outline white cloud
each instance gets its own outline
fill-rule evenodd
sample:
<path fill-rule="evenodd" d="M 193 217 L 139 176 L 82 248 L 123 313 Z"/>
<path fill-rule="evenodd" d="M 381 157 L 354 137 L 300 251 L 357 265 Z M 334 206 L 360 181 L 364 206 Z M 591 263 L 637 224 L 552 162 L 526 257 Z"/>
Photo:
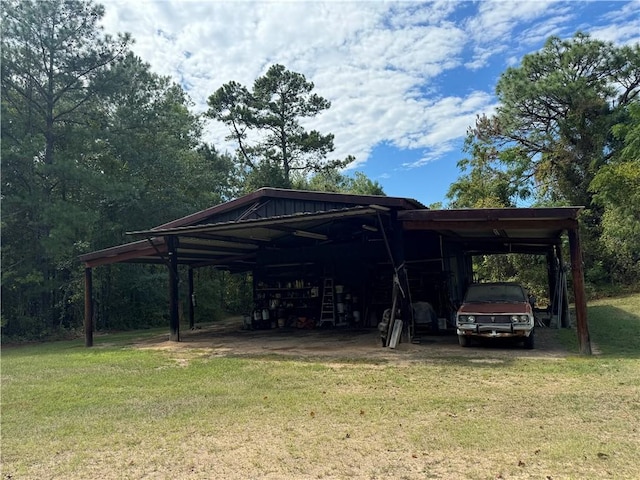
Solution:
<path fill-rule="evenodd" d="M 545 23 L 549 22 L 553 23 L 567 11 L 567 7 L 560 3 L 552 0 L 530 1 L 496 0 L 480 1 L 478 15 L 469 19 L 467 23 L 467 29 L 473 40 L 474 57 L 465 64 L 471 69 L 478 69 L 486 66 L 492 56 L 499 55 L 521 44 L 531 44 L 532 39 L 522 33 L 524 27 L 534 25 L 530 28 L 534 31 L 555 30 L 555 27 L 550 27 Z"/>
<path fill-rule="evenodd" d="M 636 44 L 640 42 L 640 21 L 638 21 L 636 25 L 612 26 L 608 26 L 599 28 L 595 28 L 587 32 L 592 36 L 591 37 L 617 44 L 625 45 Z"/>
<path fill-rule="evenodd" d="M 542 44 L 551 36 L 563 36 L 567 33 L 573 35 L 574 31 L 568 32 L 566 30 L 566 24 L 570 22 L 573 17 L 569 14 L 565 15 L 558 14 L 542 23 L 537 23 L 530 27 L 523 30 L 519 36 L 520 40 L 520 43 L 528 47 Z"/>
<path fill-rule="evenodd" d="M 605 41 L 609 41 L 618 44 L 632 44 L 640 42 L 640 0 L 636 0 L 632 2 L 615 4 L 619 7 L 614 9 L 604 15 L 597 26 L 586 26 L 585 30 L 589 32 L 594 38 L 598 38 Z"/>
<path fill-rule="evenodd" d="M 234 80 L 249 86 L 274 63 L 281 63 L 291 70 L 302 73 L 316 85 L 316 92 L 332 102 L 332 108 L 308 122 L 314 129 L 335 134 L 335 159 L 355 154 L 360 165 L 365 162 L 375 147 L 381 143 L 422 152 L 422 158 L 405 166 L 418 166 L 450 151 L 479 113 L 489 113 L 495 106 L 494 95 L 473 84 L 473 78 L 498 56 L 503 57 L 503 66 L 512 65 L 550 34 L 565 34 L 574 14 L 572 4 L 549 1 L 489 1 L 471 2 L 439 1 L 426 4 L 411 2 L 232 2 L 161 0 L 106 0 L 104 26 L 109 33 L 130 31 L 136 41 L 132 49 L 158 73 L 171 76 L 187 89 L 199 112 L 206 111 L 206 98 L 224 83 Z M 638 18 L 629 19 L 640 3 L 624 3 L 620 11 L 591 32 L 600 38 L 629 39 L 638 38 Z M 460 68 L 469 79 L 467 87 L 460 81 L 456 92 L 437 82 L 440 75 Z M 234 147 L 223 139 L 228 133 L 223 125 L 207 122 L 207 139 L 221 149 Z M 482 84 L 493 86 L 495 76 Z"/>
<path fill-rule="evenodd" d="M 478 16 L 469 20 L 469 30 L 477 41 L 487 40 L 495 40 L 506 41 L 508 37 L 516 27 L 524 22 L 529 22 L 539 18 L 557 14 L 557 2 L 549 1 L 531 1 L 527 2 L 507 0 L 487 0 L 480 3 Z"/>

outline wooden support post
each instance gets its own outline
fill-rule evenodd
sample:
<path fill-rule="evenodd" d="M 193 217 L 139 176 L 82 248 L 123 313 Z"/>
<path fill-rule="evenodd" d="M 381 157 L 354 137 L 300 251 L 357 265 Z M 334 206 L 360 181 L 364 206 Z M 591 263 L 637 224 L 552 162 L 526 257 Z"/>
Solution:
<path fill-rule="evenodd" d="M 555 253 L 554 247 L 551 247 L 547 252 L 546 260 L 547 262 L 548 286 L 549 298 L 549 305 L 551 305 L 551 309 L 550 314 L 551 315 L 553 311 L 553 303 L 555 294 L 557 287 L 556 283 L 557 275 L 557 259 Z"/>
<path fill-rule="evenodd" d="M 411 341 L 415 327 L 409 289 L 408 274 L 405 265 L 404 237 L 401 223 L 397 221 L 397 213 L 393 211 L 390 217 L 391 241 L 390 249 L 395 271 L 398 278 L 398 286 L 402 291 L 399 297 L 399 304 L 401 315 L 409 341 Z"/>
<path fill-rule="evenodd" d="M 92 268 L 86 266 L 85 271 L 85 276 L 84 317 L 85 343 L 85 347 L 93 347 L 93 299 Z"/>
<path fill-rule="evenodd" d="M 586 297 L 584 287 L 584 279 L 581 246 L 578 227 L 568 230 L 570 250 L 575 305 L 577 329 L 578 341 L 580 354 L 587 355 L 592 354 L 588 325 L 586 301 Z"/>
<path fill-rule="evenodd" d="M 558 299 L 558 305 L 556 305 L 556 313 L 558 316 L 558 328 L 562 327 L 565 328 L 570 328 L 569 307 L 568 294 L 566 278 L 566 269 L 564 263 L 561 246 L 557 244 L 556 249 L 558 260 L 558 266 L 560 274 L 557 278 L 557 280 L 560 284 L 556 284 L 557 291 L 559 291 Z"/>
<path fill-rule="evenodd" d="M 170 340 L 178 342 L 180 341 L 179 325 L 180 321 L 179 316 L 179 282 L 178 267 L 177 244 L 177 238 L 170 236 L 165 238 L 167 239 L 169 249 L 168 253 L 169 261 L 169 298 L 170 320 Z"/>
<path fill-rule="evenodd" d="M 192 331 L 195 327 L 195 320 L 194 322 L 195 314 L 195 304 L 194 281 L 194 273 L 193 268 L 189 268 L 188 273 L 188 280 L 189 302 L 189 327 Z"/>

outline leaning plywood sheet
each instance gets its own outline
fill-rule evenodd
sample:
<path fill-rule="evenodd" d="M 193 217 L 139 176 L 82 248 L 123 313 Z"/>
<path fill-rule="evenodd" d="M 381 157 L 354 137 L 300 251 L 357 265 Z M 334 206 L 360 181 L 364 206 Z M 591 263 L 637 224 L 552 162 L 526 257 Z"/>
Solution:
<path fill-rule="evenodd" d="M 403 326 L 403 321 L 400 319 L 396 319 L 393 325 L 393 330 L 391 336 L 391 338 L 389 344 L 389 348 L 395 349 L 399 341 Z"/>

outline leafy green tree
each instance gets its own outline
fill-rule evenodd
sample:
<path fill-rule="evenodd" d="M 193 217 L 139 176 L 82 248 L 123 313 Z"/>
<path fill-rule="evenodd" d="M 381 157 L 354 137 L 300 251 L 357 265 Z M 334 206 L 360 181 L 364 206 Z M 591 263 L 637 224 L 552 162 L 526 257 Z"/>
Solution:
<path fill-rule="evenodd" d="M 99 215 L 99 222 L 95 222 L 89 250 L 105 247 L 131 240 L 124 232 L 152 227 L 229 199 L 233 195 L 232 174 L 232 158 L 218 154 L 214 147 L 200 143 L 201 120 L 190 111 L 191 103 L 182 88 L 166 78 L 153 73 L 148 65 L 130 53 L 111 67 L 101 80 L 104 87 L 98 96 L 102 106 L 102 123 L 92 133 L 102 146 L 94 168 L 103 179 L 94 191 L 93 203 Z M 149 286 L 165 281 L 166 268 L 153 266 L 132 268 L 122 265 L 96 270 L 94 282 L 98 305 L 99 326 L 106 328 L 125 328 L 143 324 L 152 325 L 166 321 L 166 293 Z"/>
<path fill-rule="evenodd" d="M 609 261 L 601 239 L 604 208 L 602 203 L 593 200 L 597 190 L 591 186 L 599 171 L 614 161 L 622 141 L 614 135 L 612 127 L 625 120 L 628 105 L 636 101 L 640 86 L 640 45 L 620 46 L 592 39 L 587 35 L 579 33 L 567 41 L 551 36 L 541 51 L 525 56 L 519 66 L 507 69 L 500 78 L 496 90 L 500 104 L 494 116 L 480 116 L 470 133 L 469 144 L 478 147 L 469 161 L 463 161 L 462 167 L 471 167 L 469 174 L 455 183 L 449 193 L 454 205 L 461 202 L 471 206 L 476 198 L 498 199 L 501 204 L 506 200 L 531 199 L 538 205 L 582 205 L 586 207 L 582 215 L 584 252 L 587 270 Z M 487 192 L 480 179 L 489 180 L 491 192 Z M 609 273 L 602 268 L 603 275 L 592 280 L 604 281 Z"/>
<path fill-rule="evenodd" d="M 298 178 L 294 185 L 296 189 L 317 191 L 334 192 L 365 195 L 385 195 L 383 188 L 379 183 L 368 178 L 363 172 L 357 171 L 351 176 L 341 173 L 336 169 L 332 170 L 325 170 L 312 175 L 310 179 L 303 177 Z"/>
<path fill-rule="evenodd" d="M 377 195 L 385 195 L 382 185 L 378 182 L 370 179 L 362 172 L 356 171 L 353 176 L 349 180 L 347 190 L 347 192 L 354 194 Z"/>
<path fill-rule="evenodd" d="M 209 97 L 207 116 L 223 123 L 229 127 L 230 134 L 227 138 L 237 143 L 237 157 L 242 168 L 246 173 L 248 189 L 264 186 L 291 187 L 296 174 L 304 176 L 312 172 L 342 168 L 354 160 L 352 156 L 344 160 L 327 160 L 327 155 L 334 150 L 333 134 L 324 135 L 315 130 L 306 131 L 301 124 L 302 119 L 315 117 L 330 107 L 330 102 L 313 92 L 314 85 L 301 74 L 287 70 L 284 66 L 276 64 L 270 67 L 265 75 L 256 79 L 251 90 L 234 81 L 225 84 Z"/>
<path fill-rule="evenodd" d="M 93 133 L 102 146 L 95 168 L 111 180 L 101 192 L 108 202 L 98 199 L 105 215 L 120 222 L 123 229 L 128 230 L 154 226 L 221 201 L 227 196 L 225 189 L 228 184 L 230 158 L 226 161 L 211 147 L 200 144 L 201 126 L 199 118 L 190 111 L 191 103 L 183 89 L 168 78 L 153 73 L 148 65 L 130 53 L 114 65 L 101 80 L 107 86 L 99 96 L 104 114 L 103 122 L 108 128 L 98 125 Z"/>
<path fill-rule="evenodd" d="M 54 326 L 67 324 L 72 312 L 73 285 L 72 256 L 81 243 L 83 225 L 93 220 L 93 213 L 83 210 L 81 194 L 85 185 L 83 174 L 91 161 L 91 147 L 86 149 L 79 126 L 91 121 L 96 93 L 94 80 L 126 51 L 129 41 L 126 35 L 115 38 L 103 34 L 99 25 L 105 9 L 89 1 L 59 0 L 11 0 L 3 2 L 1 69 L 2 88 L 3 246 L 3 325 L 12 320 L 29 324 L 33 334 Z"/>
<path fill-rule="evenodd" d="M 640 45 L 617 47 L 612 44 L 592 39 L 587 35 L 579 33 L 569 40 L 551 37 L 541 51 L 525 56 L 520 66 L 507 69 L 500 78 L 496 90 L 500 105 L 494 117 L 480 117 L 473 132 L 480 139 L 488 139 L 500 150 L 511 150 L 513 154 L 506 164 L 517 180 L 535 180 L 538 196 L 548 196 L 554 201 L 580 205 L 591 206 L 591 196 L 588 187 L 596 172 L 610 160 L 615 142 L 610 133 L 611 127 L 619 121 L 622 109 L 637 96 L 640 85 Z"/>
<path fill-rule="evenodd" d="M 10 0 L 4 2 L 2 32 L 2 67 L 3 99 L 24 115 L 22 119 L 32 134 L 41 134 L 44 138 L 41 155 L 44 165 L 54 165 L 55 149 L 65 127 L 87 113 L 83 107 L 90 102 L 95 92 L 92 80 L 127 50 L 130 39 L 126 34 L 115 38 L 103 34 L 99 23 L 104 13 L 104 8 L 89 1 L 71 0 Z"/>
<path fill-rule="evenodd" d="M 507 158 L 511 151 L 501 152 L 493 146 L 477 138 L 470 131 L 465 142 L 464 150 L 471 156 L 459 161 L 457 166 L 465 173 L 451 184 L 446 196 L 450 200 L 449 207 L 454 208 L 489 208 L 514 207 L 518 196 L 528 196 L 528 184 L 519 188 L 502 165 L 503 159 Z"/>
<path fill-rule="evenodd" d="M 637 282 L 640 277 L 640 102 L 633 102 L 628 109 L 629 114 L 627 122 L 614 126 L 614 135 L 623 142 L 623 146 L 615 157 L 613 161 L 599 170 L 590 185 L 590 189 L 594 194 L 594 201 L 604 209 L 602 221 L 602 241 L 615 266 L 612 270 L 615 280 L 627 283 Z"/>
<path fill-rule="evenodd" d="M 191 102 L 181 87 L 150 71 L 149 66 L 127 51 L 128 36 L 113 38 L 101 34 L 99 23 L 104 10 L 90 1 L 32 1 L 4 3 L 2 29 L 2 221 L 3 237 L 2 260 L 2 335 L 40 336 L 60 327 L 72 328 L 82 323 L 82 266 L 77 263 L 78 254 L 131 240 L 124 232 L 149 227 L 226 200 L 234 194 L 232 159 L 200 141 L 201 120 L 190 112 Z M 129 265 L 97 269 L 94 279 L 100 326 L 132 326 L 134 322 L 154 322 L 167 310 L 158 301 L 156 288 L 151 295 L 142 291 L 167 272 L 161 267 L 131 269 Z M 138 313 L 148 311 L 150 319 L 143 319 Z"/>
<path fill-rule="evenodd" d="M 468 153 L 469 157 L 458 162 L 458 166 L 466 173 L 451 185 L 447 193 L 450 208 L 492 208 L 515 207 L 518 198 L 527 198 L 530 194 L 531 185 L 528 181 L 518 185 L 504 166 L 512 158 L 513 150 L 509 149 L 501 151 L 490 143 L 476 137 L 470 131 L 465 143 L 464 151 Z M 546 269 L 546 261 L 545 256 L 517 254 L 495 254 L 491 255 L 478 255 L 473 258 L 473 268 L 475 276 L 479 281 L 517 281 L 523 284 L 541 300 L 548 296 Z"/>

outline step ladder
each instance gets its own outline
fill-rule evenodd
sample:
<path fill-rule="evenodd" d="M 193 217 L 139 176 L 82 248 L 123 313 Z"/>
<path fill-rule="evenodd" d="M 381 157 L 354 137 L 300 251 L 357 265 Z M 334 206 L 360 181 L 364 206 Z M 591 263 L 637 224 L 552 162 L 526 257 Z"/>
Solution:
<path fill-rule="evenodd" d="M 323 288 L 322 304 L 320 318 L 318 326 L 325 326 L 325 324 L 330 324 L 335 327 L 336 321 L 334 297 L 334 287 L 332 278 L 325 278 Z"/>

